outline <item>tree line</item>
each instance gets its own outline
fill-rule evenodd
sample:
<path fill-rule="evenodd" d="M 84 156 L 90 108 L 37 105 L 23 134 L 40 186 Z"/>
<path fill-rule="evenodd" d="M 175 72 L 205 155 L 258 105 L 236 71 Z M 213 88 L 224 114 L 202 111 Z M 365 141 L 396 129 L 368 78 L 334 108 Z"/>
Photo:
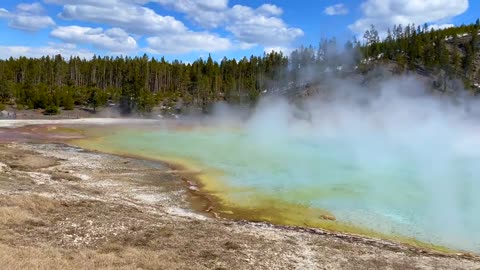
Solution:
<path fill-rule="evenodd" d="M 480 19 L 473 24 L 443 29 L 432 29 L 426 24 L 422 26 L 416 26 L 412 24 L 404 26 L 400 25 L 393 26 L 393 29 L 388 29 L 386 36 L 382 39 L 379 38 L 378 32 L 373 25 L 364 35 L 364 46 L 362 46 L 362 54 L 368 59 L 375 58 L 393 60 L 399 65 L 402 70 L 409 69 L 414 69 L 420 66 L 426 69 L 434 71 L 443 70 L 451 78 L 461 78 L 465 81 L 465 85 L 469 87 L 474 79 L 480 79 L 480 58 L 478 53 L 480 52 Z"/>
<path fill-rule="evenodd" d="M 184 63 L 177 60 L 169 62 L 164 59 L 149 58 L 146 54 L 141 57 L 101 57 L 95 56 L 89 60 L 73 57 L 66 59 L 60 55 L 37 58 L 18 57 L 0 61 L 0 104 L 15 104 L 17 109 L 42 109 L 55 114 L 59 108 L 70 110 L 77 106 L 88 106 L 95 111 L 98 107 L 115 104 L 125 114 L 136 112 L 150 112 L 158 104 L 170 109 L 180 102 L 185 106 L 194 106 L 206 111 L 211 103 L 221 100 L 237 104 L 253 104 L 265 90 L 280 88 L 289 83 L 295 84 L 304 80 L 306 71 L 317 74 L 333 71 L 345 71 L 360 72 L 374 60 L 394 60 L 402 70 L 414 69 L 419 66 L 433 70 L 444 70 L 450 76 L 463 78 L 466 82 L 480 77 L 480 70 L 475 62 L 479 49 L 479 37 L 480 23 L 478 19 L 474 24 L 444 29 L 429 29 L 428 25 L 419 26 L 411 25 L 404 26 L 396 25 L 382 39 L 374 26 L 365 32 L 362 40 L 347 41 L 343 48 L 338 45 L 335 38 L 322 40 L 317 47 L 310 46 L 297 49 L 288 56 L 278 52 L 265 53 L 261 56 L 244 57 L 240 60 L 224 58 L 220 61 L 214 61 L 210 55 L 206 60 L 201 58 L 191 63 Z"/>
<path fill-rule="evenodd" d="M 213 60 L 210 55 L 206 60 L 200 58 L 192 63 L 185 63 L 176 60 L 171 62 L 161 59 L 149 58 L 146 54 L 142 57 L 94 57 L 90 60 L 73 57 L 65 60 L 60 54 L 53 57 L 31 58 L 21 57 L 17 59 L 0 60 L 0 103 L 15 103 L 18 108 L 45 109 L 53 107 L 61 107 L 66 110 L 72 109 L 75 105 L 95 108 L 111 103 L 118 104 L 123 113 L 140 112 L 150 112 L 154 106 L 162 103 L 166 106 L 171 106 L 180 99 L 186 104 L 195 104 L 204 109 L 211 103 L 220 100 L 235 103 L 247 103 L 255 100 L 263 89 L 274 86 L 284 75 L 281 71 L 287 69 L 288 58 L 280 52 L 272 52 L 259 57 L 253 56 L 239 60 L 225 58 L 219 62 Z"/>

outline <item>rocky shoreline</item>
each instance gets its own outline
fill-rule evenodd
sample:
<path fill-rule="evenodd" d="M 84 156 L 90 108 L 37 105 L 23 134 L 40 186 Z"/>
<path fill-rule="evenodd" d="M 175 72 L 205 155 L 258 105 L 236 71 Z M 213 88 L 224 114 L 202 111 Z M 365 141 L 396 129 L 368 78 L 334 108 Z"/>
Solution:
<path fill-rule="evenodd" d="M 181 179 L 181 172 L 173 170 L 166 164 L 85 151 L 61 144 L 6 143 L 0 145 L 0 263 L 4 269 L 84 269 L 89 268 L 114 269 L 251 269 L 480 269 L 480 261 L 477 257 L 466 254 L 449 255 L 422 250 L 386 241 L 365 238 L 358 236 L 337 234 L 321 230 L 281 226 L 243 221 L 224 220 L 192 212 L 190 199 L 195 191 L 189 190 Z"/>

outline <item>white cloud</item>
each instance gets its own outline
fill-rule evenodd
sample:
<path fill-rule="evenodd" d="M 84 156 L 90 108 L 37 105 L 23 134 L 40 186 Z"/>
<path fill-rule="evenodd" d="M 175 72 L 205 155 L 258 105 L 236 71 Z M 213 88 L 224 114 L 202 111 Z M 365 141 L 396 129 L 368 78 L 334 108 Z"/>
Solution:
<path fill-rule="evenodd" d="M 293 48 L 281 47 L 266 47 L 264 50 L 265 53 L 277 52 L 281 52 L 282 54 L 286 56 L 290 56 L 290 55 L 294 50 Z"/>
<path fill-rule="evenodd" d="M 38 3 L 31 4 L 17 4 L 15 12 L 10 12 L 2 7 L 0 10 L 0 18 L 7 19 L 10 21 L 8 23 L 9 27 L 26 31 L 37 31 L 46 28 L 50 27 L 55 26 L 55 23 L 51 17 L 44 15 L 44 10 L 42 6 Z"/>
<path fill-rule="evenodd" d="M 192 21 L 201 26 L 209 28 L 215 28 L 221 25 L 226 19 L 226 15 L 224 12 L 228 7 L 228 0 L 205 1 L 199 0 L 153 0 L 163 6 L 176 11 L 186 14 L 188 19 Z"/>
<path fill-rule="evenodd" d="M 49 4 L 66 5 L 82 5 L 97 6 L 101 7 L 101 6 L 105 7 L 121 5 L 131 5 L 135 4 L 142 5 L 150 2 L 153 0 L 98 0 L 44 0 L 44 2 Z"/>
<path fill-rule="evenodd" d="M 19 4 L 18 4 L 16 8 L 18 12 L 21 12 L 33 14 L 41 14 L 45 11 L 43 7 L 40 3 L 34 3 L 30 4 L 23 3 Z"/>
<path fill-rule="evenodd" d="M 16 29 L 27 31 L 36 31 L 56 25 L 55 24 L 55 23 L 51 18 L 47 16 L 21 15 L 16 15 L 11 18 L 9 22 L 9 26 Z"/>
<path fill-rule="evenodd" d="M 113 28 L 105 31 L 101 28 L 95 28 L 76 26 L 67 26 L 63 27 L 59 27 L 53 30 L 50 35 L 55 38 L 57 38 L 67 43 L 78 44 L 91 44 L 95 47 L 101 49 L 109 50 L 110 52 L 121 53 L 131 52 L 137 48 L 137 43 L 135 39 L 127 34 L 123 29 L 117 28 Z"/>
<path fill-rule="evenodd" d="M 215 51 L 229 49 L 232 43 L 227 39 L 205 32 L 195 32 L 190 30 L 181 22 L 172 17 L 159 15 L 151 9 L 129 2 L 116 0 L 108 0 L 111 2 L 115 2 L 113 6 L 107 6 L 104 2 L 100 4 L 91 3 L 91 5 L 65 5 L 60 15 L 62 18 L 80 20 L 92 22 L 104 23 L 112 26 L 116 29 L 122 28 L 131 33 L 139 35 L 147 35 L 147 41 L 150 47 L 149 51 L 165 54 L 170 54 L 187 53 L 193 51 Z M 122 42 L 124 47 L 119 49 L 132 49 L 135 40 L 125 32 L 121 36 L 122 41 L 112 37 L 109 33 L 99 33 L 98 30 L 76 27 L 74 28 L 58 30 L 52 32 L 52 36 L 71 42 L 78 43 L 90 43 L 95 46 L 112 50 L 117 46 L 122 47 Z M 222 7 L 221 1 L 215 1 L 198 5 L 204 8 L 209 8 L 213 9 Z M 84 1 L 67 0 L 49 0 L 52 1 L 73 4 Z M 186 1 L 179 1 L 179 5 Z"/>
<path fill-rule="evenodd" d="M 203 7 L 209 9 L 215 9 L 220 10 L 224 9 L 228 7 L 228 0 L 211 0 L 207 1 L 203 0 L 177 0 L 177 2 L 193 2 L 197 4 L 198 6 Z"/>
<path fill-rule="evenodd" d="M 347 7 L 343 4 L 336 4 L 325 8 L 324 13 L 331 16 L 338 15 L 345 15 L 349 13 L 349 11 Z"/>
<path fill-rule="evenodd" d="M 147 39 L 150 49 L 159 54 L 180 54 L 195 51 L 213 52 L 231 49 L 232 45 L 229 39 L 219 37 L 219 36 L 208 33 L 190 32 L 187 33 L 177 34 L 158 37 L 151 37 Z"/>
<path fill-rule="evenodd" d="M 229 31 L 241 42 L 260 45 L 268 47 L 289 45 L 292 41 L 304 34 L 302 30 L 298 28 L 288 27 L 283 20 L 277 17 L 266 16 L 249 7 L 237 5 L 230 10 L 230 21 L 226 28 Z"/>
<path fill-rule="evenodd" d="M 362 3 L 361 8 L 363 16 L 353 24 L 348 27 L 355 33 L 362 33 L 373 24 L 378 29 L 380 33 L 384 33 L 389 28 L 396 24 L 406 25 L 412 23 L 419 25 L 426 23 L 436 23 L 444 21 L 463 13 L 468 9 L 469 4 L 468 0 L 425 0 L 421 1 L 415 0 L 368 0 Z"/>
<path fill-rule="evenodd" d="M 453 24 L 432 24 L 428 26 L 428 29 L 432 29 L 436 30 L 441 29 L 445 29 L 450 28 L 456 26 Z"/>
<path fill-rule="evenodd" d="M 0 18 L 8 18 L 12 15 L 8 12 L 9 11 L 3 8 L 0 8 Z"/>
<path fill-rule="evenodd" d="M 257 11 L 267 16 L 279 16 L 283 14 L 283 10 L 279 7 L 275 5 L 269 4 L 264 4 L 258 8 Z"/>
<path fill-rule="evenodd" d="M 71 56 L 77 56 L 88 59 L 92 58 L 94 54 L 87 50 L 82 49 L 78 49 L 75 45 L 71 44 L 55 44 L 53 43 L 46 46 L 39 47 L 19 46 L 0 46 L 0 59 L 7 59 L 11 57 L 16 58 L 23 56 L 28 57 L 39 58 L 45 56 L 52 56 L 60 54 L 67 59 Z"/>
<path fill-rule="evenodd" d="M 289 46 L 292 41 L 303 35 L 303 31 L 298 28 L 288 26 L 279 16 L 283 14 L 283 10 L 278 6 L 271 4 L 264 4 L 255 9 L 247 6 L 237 5 L 229 8 L 227 0 L 122 0 L 44 0 L 48 3 L 63 5 L 63 10 L 59 15 L 62 19 L 83 21 L 109 25 L 114 28 L 121 28 L 137 38 L 141 36 L 146 36 L 153 50 L 162 52 L 215 51 L 227 49 L 252 47 L 257 45 L 264 46 Z M 173 17 L 159 15 L 152 9 L 143 5 L 150 2 L 154 2 L 166 8 L 185 14 L 186 18 L 205 29 L 197 32 L 191 30 L 181 21 Z M 205 30 L 222 28 L 231 33 L 230 37 L 222 37 Z M 189 42 L 189 44 L 179 44 L 178 41 Z M 201 42 L 202 37 L 206 40 Z"/>
<path fill-rule="evenodd" d="M 65 5 L 63 10 L 60 16 L 64 19 L 88 21 L 89 22 L 105 23 L 114 27 L 120 27 L 134 34 L 144 35 L 145 34 L 174 33 L 182 32 L 187 30 L 186 26 L 181 22 L 170 16 L 160 16 L 151 9 L 135 5 L 96 6 L 92 5 Z"/>
<path fill-rule="evenodd" d="M 234 35 L 237 43 L 250 44 L 249 46 L 261 45 L 264 46 L 283 46 L 288 45 L 297 38 L 303 35 L 303 31 L 299 28 L 289 27 L 279 16 L 283 14 L 283 10 L 278 6 L 271 4 L 264 4 L 255 9 L 244 5 L 236 5 L 232 7 L 228 7 L 228 1 L 224 0 L 219 0 L 217 4 L 212 7 L 203 7 L 199 3 L 205 1 L 195 0 L 155 0 L 160 4 L 179 12 L 186 14 L 187 18 L 199 25 L 208 28 L 214 28 L 223 27 Z"/>
<path fill-rule="evenodd" d="M 199 0 L 154 0 L 152 1 L 163 5 L 168 6 L 176 10 L 184 12 L 190 11 L 194 9 L 213 10 L 224 10 L 228 8 L 228 0 L 213 0 L 209 1 Z"/>

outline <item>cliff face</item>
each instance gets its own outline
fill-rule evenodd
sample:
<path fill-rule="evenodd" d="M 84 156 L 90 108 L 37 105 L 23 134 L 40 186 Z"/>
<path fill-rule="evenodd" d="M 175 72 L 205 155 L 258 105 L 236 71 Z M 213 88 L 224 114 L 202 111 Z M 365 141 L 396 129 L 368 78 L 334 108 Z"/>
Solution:
<path fill-rule="evenodd" d="M 464 71 L 465 77 L 470 85 L 469 86 L 477 90 L 475 91 L 480 93 L 480 39 L 476 37 L 476 40 L 473 45 L 475 49 L 476 53 L 474 53 L 471 60 L 472 62 L 468 69 Z M 465 58 L 469 53 L 469 47 L 468 45 L 472 43 L 472 36 L 469 34 L 456 35 L 458 36 L 455 38 L 448 38 L 446 41 L 447 47 L 452 55 L 458 53 L 461 58 Z M 478 33 L 480 34 L 480 30 Z"/>

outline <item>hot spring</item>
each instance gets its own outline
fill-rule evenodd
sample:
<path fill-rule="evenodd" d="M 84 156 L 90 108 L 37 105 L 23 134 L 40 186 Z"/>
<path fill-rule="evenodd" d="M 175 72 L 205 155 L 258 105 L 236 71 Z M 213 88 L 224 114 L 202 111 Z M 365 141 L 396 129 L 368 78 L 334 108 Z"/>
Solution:
<path fill-rule="evenodd" d="M 296 225 L 324 227 L 330 229 L 404 240 L 408 242 L 417 241 L 456 250 L 480 252 L 480 129 L 475 121 L 456 105 L 423 97 L 407 98 L 383 93 L 373 103 L 365 104 L 354 98 L 349 101 L 342 100 L 316 101 L 305 105 L 309 114 L 303 115 L 294 106 L 282 101 L 264 102 L 248 120 L 241 121 L 232 116 L 236 113 L 219 109 L 218 116 L 207 125 L 191 125 L 186 128 L 158 125 L 141 128 L 131 127 L 116 128 L 81 145 L 101 150 L 173 161 L 201 171 L 200 180 L 205 191 L 218 199 L 220 212 L 228 216 Z"/>

